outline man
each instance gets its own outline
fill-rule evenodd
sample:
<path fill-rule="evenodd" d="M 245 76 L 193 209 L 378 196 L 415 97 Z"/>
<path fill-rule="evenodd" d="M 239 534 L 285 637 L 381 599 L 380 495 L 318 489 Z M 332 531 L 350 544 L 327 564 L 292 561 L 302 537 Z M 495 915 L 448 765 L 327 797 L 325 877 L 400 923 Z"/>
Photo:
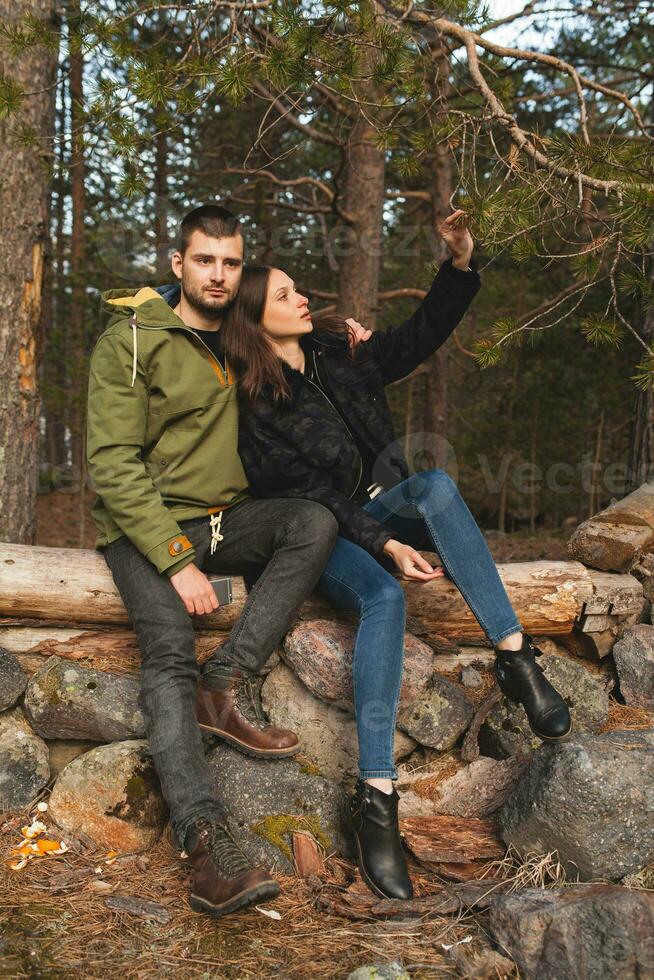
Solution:
<path fill-rule="evenodd" d="M 200 730 L 216 734 L 250 756 L 283 759 L 299 750 L 297 735 L 266 723 L 252 680 L 278 644 L 320 576 L 337 536 L 337 521 L 327 509 L 309 500 L 252 500 L 237 450 L 237 403 L 234 379 L 220 349 L 221 318 L 239 290 L 245 244 L 238 220 L 224 208 L 212 204 L 193 210 L 183 220 L 172 266 L 180 286 L 112 291 L 102 294 L 112 318 L 92 352 L 88 395 L 87 450 L 89 471 L 98 494 L 92 512 L 100 533 L 95 546 L 102 549 L 137 635 L 141 654 L 140 697 L 148 741 L 178 843 L 185 849 L 194 870 L 190 901 L 192 908 L 218 916 L 279 894 L 278 885 L 266 870 L 254 867 L 229 834 L 224 807 L 214 794 Z M 207 573 L 242 574 L 256 581 L 226 643 L 215 651 L 199 672 L 190 615 L 206 615 L 219 606 Z"/>

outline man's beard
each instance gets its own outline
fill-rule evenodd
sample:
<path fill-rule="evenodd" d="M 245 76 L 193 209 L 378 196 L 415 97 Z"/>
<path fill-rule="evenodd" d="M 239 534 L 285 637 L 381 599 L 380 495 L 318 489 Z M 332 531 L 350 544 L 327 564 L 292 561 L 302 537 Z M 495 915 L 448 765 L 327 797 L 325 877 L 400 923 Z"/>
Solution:
<path fill-rule="evenodd" d="M 199 313 L 208 320 L 220 320 L 235 300 L 229 296 L 221 297 L 209 297 L 202 288 L 196 289 L 182 279 L 181 288 L 186 301 Z"/>

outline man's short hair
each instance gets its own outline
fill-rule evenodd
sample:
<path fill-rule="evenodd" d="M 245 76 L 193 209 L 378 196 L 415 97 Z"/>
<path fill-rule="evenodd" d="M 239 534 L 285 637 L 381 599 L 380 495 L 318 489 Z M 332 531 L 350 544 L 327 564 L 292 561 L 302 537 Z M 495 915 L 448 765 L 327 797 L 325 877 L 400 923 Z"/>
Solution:
<path fill-rule="evenodd" d="M 187 248 L 191 237 L 194 231 L 199 230 L 209 237 L 219 238 L 230 237 L 242 232 L 239 220 L 233 213 L 223 206 L 214 204 L 200 206 L 187 213 L 182 220 L 179 229 L 177 244 L 177 250 L 183 255 Z"/>

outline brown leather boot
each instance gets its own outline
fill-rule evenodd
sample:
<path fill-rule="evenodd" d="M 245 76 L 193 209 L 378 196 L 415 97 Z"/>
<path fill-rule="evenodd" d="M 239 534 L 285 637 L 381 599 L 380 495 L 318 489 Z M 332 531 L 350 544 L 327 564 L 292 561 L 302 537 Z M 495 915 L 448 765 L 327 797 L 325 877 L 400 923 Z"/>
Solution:
<path fill-rule="evenodd" d="M 216 819 L 200 819 L 192 826 L 187 837 L 191 851 L 187 850 L 189 863 L 193 869 L 189 902 L 194 910 L 216 916 L 222 916 L 249 904 L 276 897 L 280 892 L 279 886 L 265 869 L 253 866 L 245 854 L 234 840 L 225 824 Z"/>
<path fill-rule="evenodd" d="M 252 677 L 239 669 L 226 668 L 221 671 L 212 670 L 209 676 L 200 678 L 196 704 L 196 715 L 200 728 L 223 739 L 245 754 L 260 758 L 285 758 L 293 755 L 301 748 L 297 735 L 291 731 L 279 728 L 268 723 L 261 708 L 260 699 Z"/>

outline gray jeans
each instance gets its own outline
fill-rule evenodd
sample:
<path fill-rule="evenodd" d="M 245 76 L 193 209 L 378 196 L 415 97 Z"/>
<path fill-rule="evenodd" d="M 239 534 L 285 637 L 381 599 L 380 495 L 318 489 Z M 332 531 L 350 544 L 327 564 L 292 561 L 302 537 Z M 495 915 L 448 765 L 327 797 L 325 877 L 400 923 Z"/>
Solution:
<path fill-rule="evenodd" d="M 189 826 L 200 817 L 225 817 L 224 807 L 214 794 L 201 732 L 194 713 L 199 669 L 195 653 L 194 633 L 191 619 L 168 577 L 160 573 L 125 536 L 105 547 L 104 554 L 137 636 L 141 658 L 139 703 L 145 719 L 146 735 L 176 838 L 183 848 Z M 331 512 L 317 503 L 300 499 L 247 500 L 223 513 L 221 532 L 224 538 L 210 555 L 211 530 L 208 516 L 179 523 L 196 550 L 195 564 L 207 573 L 243 575 L 253 583 L 242 613 L 225 642 L 201 668 L 210 669 L 212 663 L 228 663 L 256 673 L 265 663 L 295 619 L 299 607 L 310 594 L 328 560 L 339 529 Z"/>

